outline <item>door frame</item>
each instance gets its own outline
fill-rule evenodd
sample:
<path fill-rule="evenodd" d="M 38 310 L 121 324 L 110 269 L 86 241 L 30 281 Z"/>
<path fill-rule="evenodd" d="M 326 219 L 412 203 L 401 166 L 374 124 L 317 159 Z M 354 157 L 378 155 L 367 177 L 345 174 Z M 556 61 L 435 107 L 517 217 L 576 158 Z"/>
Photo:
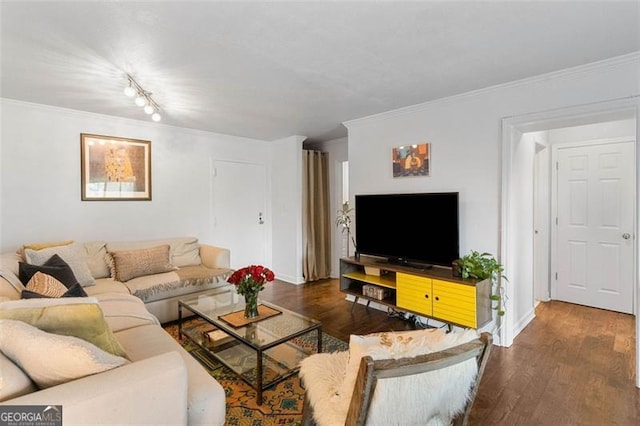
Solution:
<path fill-rule="evenodd" d="M 568 127 L 627 118 L 636 118 L 636 214 L 635 227 L 636 233 L 634 247 L 635 253 L 640 253 L 640 239 L 637 233 L 640 228 L 639 204 L 640 200 L 640 95 L 625 98 L 557 109 L 553 110 L 504 118 L 502 122 L 502 148 L 501 175 L 500 260 L 504 267 L 505 276 L 510 276 L 514 260 L 518 255 L 516 246 L 510 242 L 514 235 L 511 224 L 518 211 L 513 204 L 511 180 L 514 173 L 512 165 L 513 152 L 523 133 L 563 127 Z M 511 345 L 515 336 L 524 327 L 514 316 L 513 312 L 515 300 L 521 293 L 514 282 L 506 286 L 506 314 L 501 318 L 502 323 L 496 343 L 507 347 Z M 634 311 L 636 318 L 636 386 L 640 388 L 640 326 L 640 263 L 634 255 L 634 281 L 635 302 Z"/>
<path fill-rule="evenodd" d="M 553 165 L 558 162 L 559 149 L 593 146 L 626 142 L 631 142 L 628 138 L 622 137 L 598 139 L 575 142 L 555 144 L 551 146 L 551 161 Z M 558 195 L 558 169 L 552 166 L 551 187 L 551 218 L 558 217 L 558 205 L 557 201 Z M 550 271 L 557 271 L 557 260 L 558 246 L 557 235 L 558 231 L 556 226 L 551 226 L 551 230 L 550 234 L 551 244 Z M 550 294 L 552 300 L 557 300 L 558 285 L 557 281 L 552 279 L 551 283 Z M 634 235 L 638 236 L 638 230 L 634 223 Z M 634 286 L 633 293 L 634 297 L 638 291 L 638 287 Z M 634 254 L 633 259 L 637 258 L 638 251 L 634 249 Z M 633 312 L 639 312 L 636 308 Z M 638 213 L 637 207 L 635 213 Z M 636 163 L 636 170 L 638 166 Z"/>

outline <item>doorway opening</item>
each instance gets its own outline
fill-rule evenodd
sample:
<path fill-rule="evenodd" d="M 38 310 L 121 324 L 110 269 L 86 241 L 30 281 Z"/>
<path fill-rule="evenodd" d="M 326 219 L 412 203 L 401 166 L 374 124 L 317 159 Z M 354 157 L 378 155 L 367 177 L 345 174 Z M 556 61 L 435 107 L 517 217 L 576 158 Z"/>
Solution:
<path fill-rule="evenodd" d="M 552 215 L 552 198 L 544 192 L 551 194 L 550 186 L 553 167 L 552 146 L 569 143 L 568 134 L 578 135 L 586 129 L 591 131 L 589 139 L 609 139 L 620 136 L 610 132 L 606 135 L 599 135 L 596 129 L 611 131 L 612 127 L 625 128 L 632 138 L 635 150 L 633 157 L 634 179 L 638 181 L 638 113 L 639 109 L 637 97 L 622 99 L 503 119 L 503 159 L 502 163 L 501 260 L 511 284 L 507 289 L 507 310 L 496 342 L 502 346 L 510 346 L 514 338 L 535 316 L 535 305 L 537 300 L 547 300 L 552 297 L 551 277 L 555 278 L 555 273 L 552 269 L 551 231 L 556 219 Z M 632 277 L 633 311 L 636 316 L 636 330 L 640 329 L 638 310 L 638 240 L 637 236 L 638 220 L 638 189 L 636 184 L 633 193 L 632 249 L 633 253 Z M 640 342 L 636 339 L 636 357 L 640 361 L 639 353 Z M 548 205 L 541 200 L 548 200 Z"/>
<path fill-rule="evenodd" d="M 533 223 L 533 289 L 535 302 L 557 300 L 626 313 L 633 313 L 633 246 L 630 236 L 633 232 L 635 189 L 634 151 L 636 123 L 634 118 L 522 134 L 524 139 L 534 142 Z"/>

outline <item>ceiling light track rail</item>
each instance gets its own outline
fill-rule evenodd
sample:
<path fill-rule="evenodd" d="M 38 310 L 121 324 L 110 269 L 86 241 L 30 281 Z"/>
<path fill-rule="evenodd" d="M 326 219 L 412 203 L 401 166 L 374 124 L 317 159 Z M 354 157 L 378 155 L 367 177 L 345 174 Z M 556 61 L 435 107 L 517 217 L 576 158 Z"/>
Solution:
<path fill-rule="evenodd" d="M 151 116 L 152 120 L 156 122 L 161 121 L 160 109 L 159 104 L 151 97 L 152 93 L 145 90 L 131 75 L 127 73 L 126 76 L 128 80 L 128 85 L 124 90 L 124 94 L 128 97 L 135 97 L 134 101 L 137 106 L 143 107 L 144 111 Z"/>

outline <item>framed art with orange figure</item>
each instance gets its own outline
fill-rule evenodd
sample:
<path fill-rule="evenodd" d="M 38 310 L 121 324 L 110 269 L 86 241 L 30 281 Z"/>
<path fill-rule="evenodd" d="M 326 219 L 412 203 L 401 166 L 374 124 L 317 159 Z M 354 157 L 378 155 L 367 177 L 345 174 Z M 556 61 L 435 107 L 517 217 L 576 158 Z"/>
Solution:
<path fill-rule="evenodd" d="M 82 133 L 81 138 L 81 200 L 86 201 L 146 201 L 151 200 L 151 141 L 89 134 Z"/>

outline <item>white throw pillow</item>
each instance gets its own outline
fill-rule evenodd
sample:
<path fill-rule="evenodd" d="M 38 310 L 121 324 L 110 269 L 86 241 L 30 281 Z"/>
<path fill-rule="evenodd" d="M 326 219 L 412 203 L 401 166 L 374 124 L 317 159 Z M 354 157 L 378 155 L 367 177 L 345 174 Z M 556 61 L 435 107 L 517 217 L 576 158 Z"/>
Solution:
<path fill-rule="evenodd" d="M 39 266 L 43 265 L 48 260 L 56 253 L 69 265 L 80 285 L 84 287 L 94 285 L 95 281 L 87 264 L 87 256 L 84 247 L 76 243 L 68 245 L 48 248 L 40 250 L 25 249 L 25 258 L 27 263 Z"/>
<path fill-rule="evenodd" d="M 0 350 L 10 359 L 22 368 L 35 383 L 41 388 L 47 388 L 79 378 L 109 370 L 128 363 L 127 359 L 117 356 L 111 355 L 92 344 L 76 337 L 58 335 L 45 332 L 24 322 L 11 320 L 0 320 Z"/>
<path fill-rule="evenodd" d="M 11 360 L 8 358 L 0 351 L 0 402 L 37 391 L 37 388 L 28 375 Z"/>
<path fill-rule="evenodd" d="M 94 279 L 103 278 L 109 278 L 110 276 L 109 260 L 107 256 L 106 243 L 105 241 L 93 241 L 89 242 L 85 242 L 84 247 L 86 254 L 86 261 L 90 271 Z"/>

